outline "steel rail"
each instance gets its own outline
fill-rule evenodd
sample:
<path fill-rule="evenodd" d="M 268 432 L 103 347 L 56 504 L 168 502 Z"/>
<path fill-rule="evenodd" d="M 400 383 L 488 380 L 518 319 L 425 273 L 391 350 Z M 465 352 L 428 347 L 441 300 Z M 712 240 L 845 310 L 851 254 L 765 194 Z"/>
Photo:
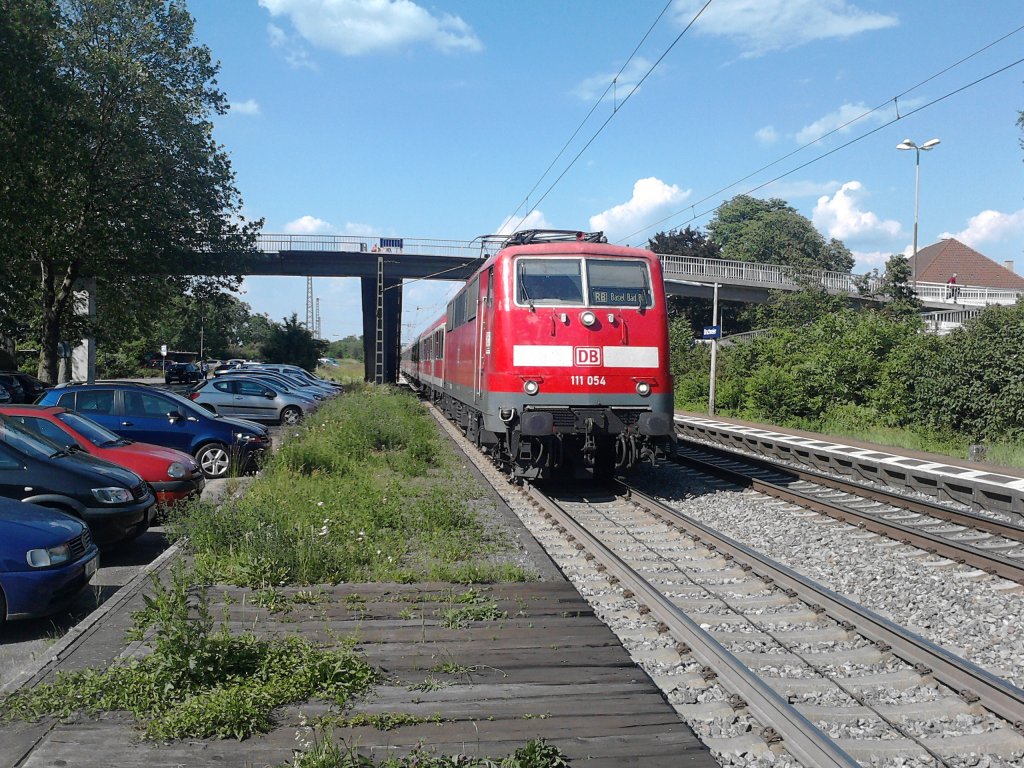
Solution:
<path fill-rule="evenodd" d="M 763 725 L 771 728 L 782 738 L 787 750 L 804 764 L 824 768 L 834 767 L 853 768 L 860 764 L 856 761 L 690 618 L 574 519 L 552 499 L 529 483 L 524 483 L 524 490 L 537 505 L 544 508 L 577 541 L 590 552 L 656 617 L 667 626 L 676 638 L 685 642 L 699 661 L 716 672 L 726 688 L 742 697 L 746 705 Z"/>
<path fill-rule="evenodd" d="M 741 563 L 747 565 L 760 576 L 794 592 L 804 600 L 821 606 L 828 615 L 898 656 L 957 692 L 969 702 L 978 701 L 983 707 L 1011 723 L 1019 730 L 1024 730 L 1024 690 L 911 631 L 825 587 L 640 491 L 616 480 L 619 491 L 663 520 L 706 542 L 711 541 L 717 550 Z"/>
<path fill-rule="evenodd" d="M 739 461 L 811 482 L 885 503 L 911 511 L 982 530 L 1024 543 L 1024 527 L 1018 524 L 988 517 L 971 512 L 953 509 L 937 502 L 912 498 L 898 491 L 874 487 L 849 479 L 802 467 L 796 467 L 759 456 L 755 456 L 729 446 L 709 445 L 681 435 L 680 440 L 701 450 L 727 454 Z"/>
<path fill-rule="evenodd" d="M 953 540 L 893 521 L 887 521 L 865 512 L 838 504 L 759 478 L 691 456 L 676 455 L 673 461 L 688 465 L 700 471 L 728 481 L 827 515 L 836 519 L 854 524 L 867 530 L 940 555 L 961 564 L 967 564 L 985 571 L 1019 583 L 1024 583 L 1024 562 L 976 549 L 968 543 L 960 543 Z"/>

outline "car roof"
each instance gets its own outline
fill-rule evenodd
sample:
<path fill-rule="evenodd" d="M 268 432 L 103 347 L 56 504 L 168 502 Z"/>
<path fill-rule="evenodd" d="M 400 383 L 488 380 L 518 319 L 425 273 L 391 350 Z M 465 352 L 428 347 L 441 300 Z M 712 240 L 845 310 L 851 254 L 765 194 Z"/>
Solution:
<path fill-rule="evenodd" d="M 68 409 L 61 406 L 53 405 L 14 404 L 0 406 L 3 413 L 12 414 L 48 413 L 53 414 L 67 412 Z"/>

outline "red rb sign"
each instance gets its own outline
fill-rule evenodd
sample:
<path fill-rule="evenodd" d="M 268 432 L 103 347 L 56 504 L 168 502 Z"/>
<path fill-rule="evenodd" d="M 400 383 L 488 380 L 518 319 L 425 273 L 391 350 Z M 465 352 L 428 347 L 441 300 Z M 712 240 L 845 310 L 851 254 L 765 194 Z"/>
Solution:
<path fill-rule="evenodd" d="M 574 347 L 574 362 L 576 366 L 601 366 L 601 347 Z"/>

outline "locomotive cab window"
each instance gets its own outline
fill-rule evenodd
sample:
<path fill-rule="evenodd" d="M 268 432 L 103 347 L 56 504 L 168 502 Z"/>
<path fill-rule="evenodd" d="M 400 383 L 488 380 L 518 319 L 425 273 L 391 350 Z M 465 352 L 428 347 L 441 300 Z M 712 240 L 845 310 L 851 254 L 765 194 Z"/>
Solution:
<path fill-rule="evenodd" d="M 650 307 L 652 302 L 651 290 L 647 264 L 642 261 L 635 261 L 596 259 L 587 259 L 588 304 L 592 306 L 617 306 Z"/>
<path fill-rule="evenodd" d="M 579 259 L 520 259 L 517 268 L 517 301 L 521 304 L 583 304 L 581 265 Z"/>
<path fill-rule="evenodd" d="M 645 308 L 653 306 L 653 297 L 648 264 L 642 260 L 608 259 L 555 259 L 523 258 L 518 260 L 516 270 L 516 298 L 518 305 L 559 305 L 614 306 Z"/>

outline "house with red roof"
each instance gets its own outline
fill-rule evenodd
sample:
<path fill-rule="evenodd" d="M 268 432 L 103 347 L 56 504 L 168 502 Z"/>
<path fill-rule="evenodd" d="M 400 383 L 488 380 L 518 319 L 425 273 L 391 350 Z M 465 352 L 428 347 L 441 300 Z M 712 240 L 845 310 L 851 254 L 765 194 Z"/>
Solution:
<path fill-rule="evenodd" d="M 955 273 L 958 286 L 972 286 L 995 289 L 1024 291 L 1024 278 L 1013 271 L 1013 262 L 1009 261 L 1001 265 L 953 238 L 948 238 L 919 250 L 916 257 L 911 257 L 908 262 L 919 283 L 946 284 Z"/>

